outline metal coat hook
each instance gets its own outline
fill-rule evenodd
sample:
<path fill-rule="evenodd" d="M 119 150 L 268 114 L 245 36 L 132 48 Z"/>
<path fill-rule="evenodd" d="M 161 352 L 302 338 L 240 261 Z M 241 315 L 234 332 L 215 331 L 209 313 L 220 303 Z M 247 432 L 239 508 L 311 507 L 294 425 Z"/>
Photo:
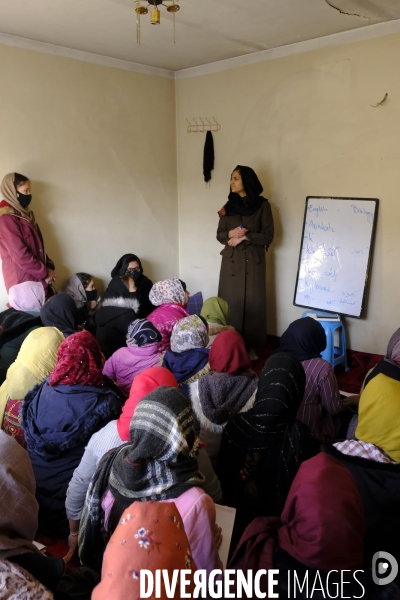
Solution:
<path fill-rule="evenodd" d="M 212 123 L 206 116 L 205 120 L 208 122 L 206 124 L 203 119 L 199 117 L 201 124 L 197 122 L 196 118 L 192 119 L 194 123 L 190 122 L 186 117 L 187 125 L 187 133 L 196 133 L 200 132 L 203 133 L 206 131 L 218 132 L 221 128 L 221 126 L 214 117 L 212 117 L 213 121 Z"/>

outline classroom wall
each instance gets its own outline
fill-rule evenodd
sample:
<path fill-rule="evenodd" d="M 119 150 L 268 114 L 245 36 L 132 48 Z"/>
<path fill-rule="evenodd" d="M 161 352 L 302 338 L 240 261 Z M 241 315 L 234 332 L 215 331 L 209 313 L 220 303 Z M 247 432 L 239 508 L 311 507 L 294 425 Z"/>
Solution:
<path fill-rule="evenodd" d="M 180 79 L 176 81 L 180 248 L 180 277 L 187 281 L 191 291 L 202 290 L 205 297 L 217 294 L 222 246 L 215 239 L 219 210 L 228 197 L 230 173 L 237 164 L 250 165 L 256 170 L 264 186 L 264 194 L 271 201 L 276 230 L 275 239 L 267 255 L 268 333 L 280 335 L 291 321 L 299 317 L 304 309 L 292 306 L 306 195 L 372 197 L 380 198 L 377 231 L 365 318 L 361 320 L 346 318 L 348 346 L 359 351 L 385 353 L 389 337 L 400 324 L 398 295 L 400 235 L 400 79 L 397 74 L 400 51 L 400 34 L 293 55 L 211 74 Z M 215 116 L 223 128 L 214 135 L 215 151 L 215 167 L 210 185 L 204 183 L 202 173 L 204 134 L 187 134 L 185 118 Z M 389 97 L 383 106 L 372 108 L 386 93 Z"/>
<path fill-rule="evenodd" d="M 0 45 L 1 100 L 0 105 L 0 177 L 13 170 L 31 177 L 33 199 L 31 204 L 44 237 L 46 251 L 56 263 L 57 289 L 75 271 L 88 271 L 100 280 L 100 289 L 109 281 L 111 269 L 122 254 L 132 251 L 142 258 L 146 274 L 155 279 L 178 275 L 178 234 L 174 79 L 111 68 L 23 49 Z M 0 276 L 0 306 L 4 306 L 8 298 Z"/>

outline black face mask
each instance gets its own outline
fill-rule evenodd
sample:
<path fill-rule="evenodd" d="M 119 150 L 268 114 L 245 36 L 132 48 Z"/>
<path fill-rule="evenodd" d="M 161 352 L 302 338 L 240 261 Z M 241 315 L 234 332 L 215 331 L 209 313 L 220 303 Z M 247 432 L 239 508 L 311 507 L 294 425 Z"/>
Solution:
<path fill-rule="evenodd" d="M 90 291 L 86 291 L 86 295 L 87 301 L 96 301 L 97 299 L 98 294 L 96 289 L 94 289 Z"/>
<path fill-rule="evenodd" d="M 131 270 L 127 270 L 125 274 L 132 278 L 135 282 L 141 277 L 142 273 L 141 271 Z"/>
<path fill-rule="evenodd" d="M 21 192 L 17 192 L 18 201 L 23 208 L 28 208 L 26 207 L 30 204 L 32 197 L 32 195 L 30 194 L 22 194 Z"/>

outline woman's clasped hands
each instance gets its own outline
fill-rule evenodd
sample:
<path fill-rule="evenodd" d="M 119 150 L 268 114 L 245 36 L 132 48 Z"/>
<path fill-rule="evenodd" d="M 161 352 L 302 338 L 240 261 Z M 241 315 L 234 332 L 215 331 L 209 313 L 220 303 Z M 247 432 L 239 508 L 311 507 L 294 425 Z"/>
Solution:
<path fill-rule="evenodd" d="M 238 245 L 247 239 L 246 235 L 248 231 L 249 230 L 243 227 L 236 227 L 236 228 L 229 231 L 228 234 L 229 239 L 228 244 L 229 245 L 233 247 L 237 246 Z"/>

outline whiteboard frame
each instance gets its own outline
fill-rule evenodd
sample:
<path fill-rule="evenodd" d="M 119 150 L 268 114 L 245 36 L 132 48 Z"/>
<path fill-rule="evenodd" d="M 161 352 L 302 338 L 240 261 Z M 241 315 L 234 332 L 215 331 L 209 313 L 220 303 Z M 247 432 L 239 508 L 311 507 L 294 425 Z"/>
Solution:
<path fill-rule="evenodd" d="M 374 245 L 379 205 L 379 199 L 375 198 L 346 197 L 328 196 L 318 196 L 310 195 L 306 197 L 303 224 L 301 236 L 299 256 L 296 279 L 293 302 L 293 305 L 305 308 L 311 310 L 315 310 L 323 312 L 330 312 L 325 309 L 296 303 L 296 297 L 301 263 L 305 226 L 306 224 L 307 210 L 309 198 L 310 199 L 353 201 L 362 200 L 375 202 L 375 207 L 368 258 L 365 279 L 364 288 L 362 296 L 361 306 L 359 315 L 349 315 L 349 314 L 335 311 L 335 314 L 339 314 L 343 316 L 359 319 L 363 318 L 363 314 L 365 303 L 370 269 L 372 258 L 372 250 Z"/>

